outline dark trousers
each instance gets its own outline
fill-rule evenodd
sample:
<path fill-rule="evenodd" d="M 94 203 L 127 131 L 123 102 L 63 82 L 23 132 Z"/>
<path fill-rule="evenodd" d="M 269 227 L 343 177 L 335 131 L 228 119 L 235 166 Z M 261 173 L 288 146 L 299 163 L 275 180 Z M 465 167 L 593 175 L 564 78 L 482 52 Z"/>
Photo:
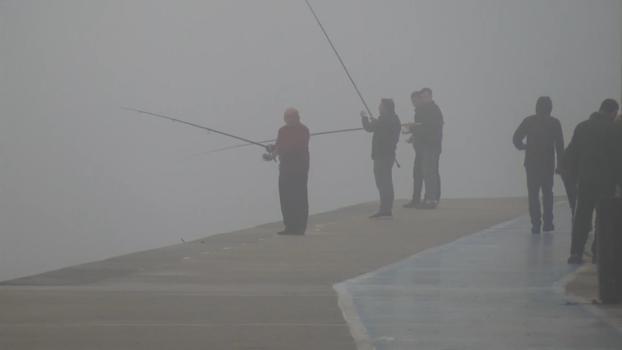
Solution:
<path fill-rule="evenodd" d="M 380 206 L 379 213 L 391 213 L 392 211 L 394 199 L 394 190 L 392 178 L 392 171 L 395 161 L 393 157 L 388 158 L 382 158 L 374 159 L 373 165 L 374 167 L 374 173 L 376 185 L 378 189 L 380 197 Z"/>
<path fill-rule="evenodd" d="M 584 185 L 580 185 L 578 189 L 578 194 L 572 230 L 571 251 L 571 255 L 583 256 L 585 246 L 589 233 L 592 229 L 594 212 L 596 211 L 596 220 L 598 220 L 598 203 L 603 196 L 603 191 L 596 186 Z M 596 240 L 595 240 L 591 250 L 594 251 Z M 597 238 L 597 232 L 595 237 Z"/>
<path fill-rule="evenodd" d="M 439 168 L 439 161 L 441 152 L 437 150 L 431 150 L 423 148 L 416 150 L 415 160 L 413 170 L 413 177 L 414 181 L 413 188 L 413 202 L 420 202 L 424 184 L 425 186 L 425 195 L 424 200 L 432 200 L 439 201 L 441 194 L 441 184 Z"/>
<path fill-rule="evenodd" d="M 554 170 L 547 170 L 526 168 L 529 205 L 529 210 L 531 218 L 532 226 L 540 228 L 543 220 L 545 226 L 553 225 L 553 204 L 554 200 L 553 196 Z M 542 207 L 540 203 L 540 193 L 542 193 Z"/>
<path fill-rule="evenodd" d="M 568 175 L 562 175 L 561 176 L 564 186 L 568 200 L 572 215 L 574 217 L 576 207 L 577 195 L 577 190 L 576 181 Z"/>
<path fill-rule="evenodd" d="M 279 176 L 279 194 L 282 214 L 286 232 L 302 234 L 306 231 L 308 218 L 308 190 L 307 186 L 308 182 L 308 172 L 304 171 L 287 171 L 281 170 Z"/>

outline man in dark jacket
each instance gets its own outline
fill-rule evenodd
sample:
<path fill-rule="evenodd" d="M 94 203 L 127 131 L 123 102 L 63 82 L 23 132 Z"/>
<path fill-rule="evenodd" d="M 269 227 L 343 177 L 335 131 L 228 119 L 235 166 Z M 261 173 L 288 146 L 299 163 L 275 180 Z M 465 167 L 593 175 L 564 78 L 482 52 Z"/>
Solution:
<path fill-rule="evenodd" d="M 620 107 L 615 100 L 607 99 L 602 103 L 598 112 L 592 114 L 588 120 L 581 123 L 576 127 L 571 141 L 566 151 L 564 162 L 566 166 L 565 171 L 570 172 L 577 183 L 578 194 L 576 208 L 572 230 L 571 254 L 568 260 L 568 264 L 582 264 L 584 251 L 588 235 L 592 227 L 593 214 L 600 199 L 613 196 L 619 172 L 620 157 L 617 138 L 618 136 L 614 120 Z"/>
<path fill-rule="evenodd" d="M 396 148 L 399 138 L 401 128 L 401 124 L 399 119 L 395 112 L 394 103 L 392 99 L 382 99 L 379 108 L 379 115 L 378 119 L 370 118 L 365 112 L 361 112 L 361 116 L 363 128 L 367 131 L 373 133 L 372 142 L 372 157 L 374 165 L 374 174 L 376 183 L 380 197 L 380 207 L 378 212 L 369 218 L 391 217 L 394 198 L 394 191 L 392 179 L 392 171 L 396 158 Z"/>
<path fill-rule="evenodd" d="M 439 168 L 439 162 L 442 149 L 442 143 L 444 119 L 440 109 L 433 99 L 432 90 L 427 87 L 419 91 L 414 92 L 411 96 L 412 103 L 415 108 L 415 123 L 409 128 L 412 135 L 412 141 L 416 155 L 413 170 L 413 196 L 411 202 L 405 205 L 406 208 L 414 208 L 435 209 L 440 201 L 441 191 L 441 184 Z M 423 202 L 421 200 L 423 185 L 425 185 L 425 194 Z"/>
<path fill-rule="evenodd" d="M 561 163 L 564 150 L 564 143 L 561 125 L 558 119 L 551 116 L 552 104 L 550 97 L 540 97 L 536 104 L 536 114 L 525 118 L 514 134 L 513 142 L 517 149 L 526 151 L 524 164 L 526 171 L 530 213 L 532 225 L 532 234 L 539 234 L 543 228 L 545 232 L 554 231 L 553 214 L 553 188 L 556 165 L 555 155 L 557 155 L 557 164 Z M 541 211 L 539 193 L 542 192 L 543 214 Z M 542 218 L 545 222 L 542 227 Z"/>
<path fill-rule="evenodd" d="M 285 125 L 279 129 L 277 140 L 272 153 L 279 158 L 279 194 L 285 230 L 278 233 L 284 235 L 303 235 L 306 231 L 308 216 L 308 194 L 307 190 L 309 166 L 309 144 L 310 134 L 308 128 L 300 122 L 299 112 L 295 109 L 289 107 L 284 114 Z"/>
<path fill-rule="evenodd" d="M 616 160 L 615 168 L 616 186 L 616 196 L 622 199 L 622 115 L 617 115 L 619 116 L 615 119 L 614 138 L 614 146 L 616 149 L 614 156 Z"/>

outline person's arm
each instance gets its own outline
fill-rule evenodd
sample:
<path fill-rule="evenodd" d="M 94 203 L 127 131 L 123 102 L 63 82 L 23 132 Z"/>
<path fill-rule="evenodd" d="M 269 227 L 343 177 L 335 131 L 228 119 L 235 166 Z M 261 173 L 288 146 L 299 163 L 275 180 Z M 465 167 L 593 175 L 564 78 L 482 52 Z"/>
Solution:
<path fill-rule="evenodd" d="M 563 154 L 561 165 L 561 173 L 569 179 L 573 179 L 576 180 L 578 173 L 579 144 L 579 142 L 581 125 L 578 125 L 575 129 L 571 140 Z"/>
<path fill-rule="evenodd" d="M 518 150 L 525 150 L 527 147 L 525 143 L 524 144 L 524 140 L 527 135 L 528 126 L 527 125 L 527 119 L 525 119 L 519 126 L 515 132 L 513 136 L 513 142 L 515 146 Z"/>
<path fill-rule="evenodd" d="M 607 148 L 606 152 L 608 156 L 608 160 L 611 164 L 616 187 L 622 185 L 622 129 L 618 124 L 614 123 L 610 132 L 607 144 Z"/>
<path fill-rule="evenodd" d="M 279 148 L 281 144 L 282 146 L 282 131 L 280 128 L 277 135 L 277 137 L 274 144 L 269 144 L 265 146 L 267 153 L 263 154 L 263 159 L 266 161 L 276 161 L 277 158 L 279 154 Z"/>
<path fill-rule="evenodd" d="M 556 169 L 558 173 L 561 171 L 561 165 L 563 157 L 564 151 L 564 147 L 565 143 L 564 142 L 563 131 L 561 125 L 561 123 L 557 120 L 555 124 L 555 131 L 554 131 L 556 155 Z"/>
<path fill-rule="evenodd" d="M 444 124 L 444 119 L 443 114 L 439 107 L 437 105 L 433 106 L 435 107 L 431 116 L 428 121 L 431 128 L 438 130 L 442 129 L 442 128 Z"/>
<path fill-rule="evenodd" d="M 619 191 L 622 192 L 622 121 L 620 118 L 616 125 L 615 134 L 615 140 L 614 138 L 615 143 L 614 148 L 615 146 L 615 158 L 614 163 L 616 174 L 616 179 Z M 622 196 L 622 193 L 619 193 L 620 196 Z"/>
<path fill-rule="evenodd" d="M 280 153 L 281 150 L 283 146 L 284 131 L 283 129 L 279 129 L 276 142 L 272 149 L 272 153 L 273 157 L 277 157 Z"/>
<path fill-rule="evenodd" d="M 303 141 L 305 146 L 308 147 L 309 143 L 310 143 L 310 139 L 311 137 L 310 132 L 308 128 L 305 128 L 305 133 L 304 137 L 305 137 Z"/>
<path fill-rule="evenodd" d="M 395 122 L 393 136 L 394 139 L 393 140 L 396 145 L 399 141 L 400 137 L 400 133 L 402 126 L 401 127 L 401 122 L 398 117 L 398 119 Z"/>
<path fill-rule="evenodd" d="M 364 111 L 360 113 L 362 125 L 364 129 L 368 132 L 375 132 L 377 128 L 377 120 L 373 118 L 372 117 L 370 121 L 370 118 Z"/>

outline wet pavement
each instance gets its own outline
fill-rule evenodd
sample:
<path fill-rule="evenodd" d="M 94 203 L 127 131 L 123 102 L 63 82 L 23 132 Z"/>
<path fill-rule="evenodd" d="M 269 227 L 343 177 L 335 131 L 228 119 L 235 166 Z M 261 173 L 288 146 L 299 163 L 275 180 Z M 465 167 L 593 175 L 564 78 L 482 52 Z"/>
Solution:
<path fill-rule="evenodd" d="M 360 349 L 392 350 L 397 349 L 548 349 L 622 349 L 622 332 L 592 310 L 593 306 L 577 303 L 565 296 L 563 285 L 573 274 L 576 268 L 566 264 L 570 241 L 570 215 L 566 205 L 559 205 L 556 209 L 557 232 L 538 235 L 531 235 L 529 218 L 525 216 L 441 246 L 421 252 L 405 260 L 335 286 L 340 296 L 340 302 Z"/>

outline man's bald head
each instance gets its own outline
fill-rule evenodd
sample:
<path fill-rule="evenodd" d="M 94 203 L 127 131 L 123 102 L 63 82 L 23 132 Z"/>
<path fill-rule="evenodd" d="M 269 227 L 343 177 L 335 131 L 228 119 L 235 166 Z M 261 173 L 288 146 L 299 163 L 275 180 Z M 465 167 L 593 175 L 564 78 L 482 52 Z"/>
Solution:
<path fill-rule="evenodd" d="M 284 120 L 287 125 L 295 124 L 300 122 L 300 117 L 299 112 L 297 109 L 293 108 L 287 108 L 284 114 Z"/>

